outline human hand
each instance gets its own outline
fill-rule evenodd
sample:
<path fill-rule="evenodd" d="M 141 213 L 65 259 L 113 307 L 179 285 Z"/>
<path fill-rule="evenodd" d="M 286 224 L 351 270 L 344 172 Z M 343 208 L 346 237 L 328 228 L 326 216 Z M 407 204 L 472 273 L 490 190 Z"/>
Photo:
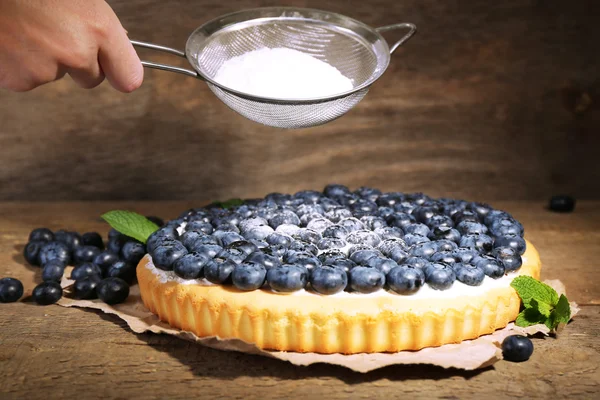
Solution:
<path fill-rule="evenodd" d="M 104 0 L 0 0 L 0 87 L 19 92 L 31 90 L 41 85 L 61 78 L 68 73 L 77 84 L 84 88 L 92 88 L 97 86 L 106 78 L 115 89 L 124 92 L 131 92 L 141 85 L 143 78 L 143 68 L 135 50 L 129 41 L 127 34 L 114 12 Z"/>

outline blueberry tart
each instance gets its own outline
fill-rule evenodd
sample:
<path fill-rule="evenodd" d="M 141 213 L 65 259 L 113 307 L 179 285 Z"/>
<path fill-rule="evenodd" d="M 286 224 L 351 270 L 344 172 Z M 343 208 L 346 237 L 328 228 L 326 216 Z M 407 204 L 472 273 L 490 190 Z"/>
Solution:
<path fill-rule="evenodd" d="M 504 327 L 517 316 L 521 300 L 509 284 L 518 274 L 539 278 L 541 267 L 538 251 L 524 237 L 524 227 L 508 213 L 484 204 L 452 199 L 435 199 L 421 193 L 386 193 L 376 189 L 363 187 L 353 191 L 342 185 L 329 185 L 322 191 L 304 191 L 293 194 L 272 193 L 261 199 L 247 200 L 230 208 L 208 207 L 188 210 L 178 218 L 168 222 L 147 240 L 147 253 L 136 268 L 143 301 L 147 308 L 170 325 L 203 337 L 236 338 L 268 350 L 349 354 L 414 350 L 472 339 Z"/>

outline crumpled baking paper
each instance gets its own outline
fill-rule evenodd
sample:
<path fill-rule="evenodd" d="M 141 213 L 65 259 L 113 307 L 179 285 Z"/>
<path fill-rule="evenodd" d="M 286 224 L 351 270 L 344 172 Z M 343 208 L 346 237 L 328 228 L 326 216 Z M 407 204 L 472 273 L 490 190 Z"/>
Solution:
<path fill-rule="evenodd" d="M 347 355 L 341 354 L 298 353 L 292 352 L 262 350 L 251 344 L 238 339 L 221 339 L 217 337 L 200 338 L 192 333 L 171 327 L 149 311 L 142 302 L 138 285 L 131 286 L 129 298 L 124 303 L 110 306 L 99 300 L 77 300 L 68 297 L 74 281 L 64 278 L 61 284 L 67 294 L 57 304 L 66 307 L 76 307 L 100 310 L 108 314 L 116 315 L 127 323 L 131 330 L 137 333 L 149 332 L 173 335 L 212 348 L 229 351 L 235 351 L 266 356 L 290 362 L 295 365 L 305 366 L 316 363 L 328 363 L 348 368 L 354 371 L 364 373 L 390 365 L 401 364 L 426 364 L 449 368 L 473 370 L 489 366 L 502 359 L 501 344 L 505 337 L 515 334 L 533 335 L 537 333 L 549 334 L 549 329 L 544 325 L 537 325 L 524 328 L 516 327 L 512 322 L 505 328 L 473 340 L 467 340 L 457 344 L 449 344 L 433 348 L 427 348 L 417 351 L 403 351 L 395 353 L 364 353 Z M 561 293 L 565 292 L 563 284 L 557 280 L 545 282 Z M 571 303 L 572 318 L 578 310 L 576 303 Z"/>

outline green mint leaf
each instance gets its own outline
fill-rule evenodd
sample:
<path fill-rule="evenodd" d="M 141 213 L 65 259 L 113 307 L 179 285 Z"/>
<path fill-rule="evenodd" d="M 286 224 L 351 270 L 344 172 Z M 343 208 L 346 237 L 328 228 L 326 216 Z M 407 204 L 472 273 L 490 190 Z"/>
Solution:
<path fill-rule="evenodd" d="M 557 305 L 559 298 L 557 292 L 549 286 L 531 277 L 522 275 L 517 277 L 511 282 L 511 286 L 516 290 L 526 308 L 530 306 L 531 299 L 535 298 L 538 302 L 544 303 L 552 307 Z"/>
<path fill-rule="evenodd" d="M 154 232 L 159 229 L 159 227 L 142 215 L 133 212 L 120 210 L 113 210 L 102 215 L 103 219 L 110 224 L 110 226 L 125 235 L 138 240 L 143 243 L 145 243 L 150 235 Z"/>
<path fill-rule="evenodd" d="M 565 295 L 561 294 L 557 304 L 554 309 L 555 316 L 557 323 L 568 323 L 570 319 L 571 315 L 570 305 Z"/>
<path fill-rule="evenodd" d="M 210 207 L 216 207 L 220 208 L 227 209 L 242 205 L 245 202 L 241 199 L 235 198 L 234 199 L 230 199 L 226 201 L 222 202 L 217 201 L 210 204 Z"/>
<path fill-rule="evenodd" d="M 527 327 L 533 325 L 541 324 L 545 324 L 548 318 L 540 313 L 537 309 L 531 308 L 527 308 L 521 312 L 517 317 L 515 321 L 515 325 L 522 327 Z"/>
<path fill-rule="evenodd" d="M 539 313 L 547 318 L 551 316 L 550 315 L 553 309 L 553 307 L 543 302 L 538 302 L 534 297 L 530 302 L 530 308 L 537 310 Z"/>

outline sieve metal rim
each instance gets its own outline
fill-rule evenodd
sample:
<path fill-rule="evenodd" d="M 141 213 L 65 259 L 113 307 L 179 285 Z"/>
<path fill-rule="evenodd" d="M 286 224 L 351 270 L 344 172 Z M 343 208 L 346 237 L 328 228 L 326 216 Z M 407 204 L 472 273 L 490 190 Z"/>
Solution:
<path fill-rule="evenodd" d="M 194 30 L 188 37 L 184 51 L 149 43 L 131 40 L 134 45 L 170 53 L 186 58 L 194 70 L 145 61 L 141 63 L 146 67 L 160 69 L 183 74 L 201 79 L 233 95 L 253 101 L 274 104 L 318 104 L 346 97 L 367 88 L 380 78 L 387 69 L 394 51 L 416 33 L 416 25 L 409 23 L 401 23 L 375 28 L 347 16 L 333 12 L 309 8 L 287 7 L 261 7 L 238 11 L 220 16 L 206 22 Z M 378 70 L 366 81 L 348 91 L 330 96 L 303 99 L 283 98 L 272 98 L 244 93 L 220 84 L 204 74 L 198 63 L 195 47 L 200 37 L 209 40 L 211 35 L 238 27 L 251 26 L 274 21 L 296 21 L 300 23 L 308 22 L 323 25 L 333 30 L 341 31 L 347 29 L 353 33 L 351 37 L 367 47 L 364 42 L 370 43 L 367 39 L 350 28 L 359 29 L 376 39 L 376 44 L 384 48 L 384 63 L 378 62 Z M 410 31 L 405 35 L 390 48 L 387 41 L 380 33 L 396 29 L 406 28 Z M 369 49 L 373 54 L 377 55 L 373 50 Z M 337 26 L 331 22 L 338 22 Z"/>

